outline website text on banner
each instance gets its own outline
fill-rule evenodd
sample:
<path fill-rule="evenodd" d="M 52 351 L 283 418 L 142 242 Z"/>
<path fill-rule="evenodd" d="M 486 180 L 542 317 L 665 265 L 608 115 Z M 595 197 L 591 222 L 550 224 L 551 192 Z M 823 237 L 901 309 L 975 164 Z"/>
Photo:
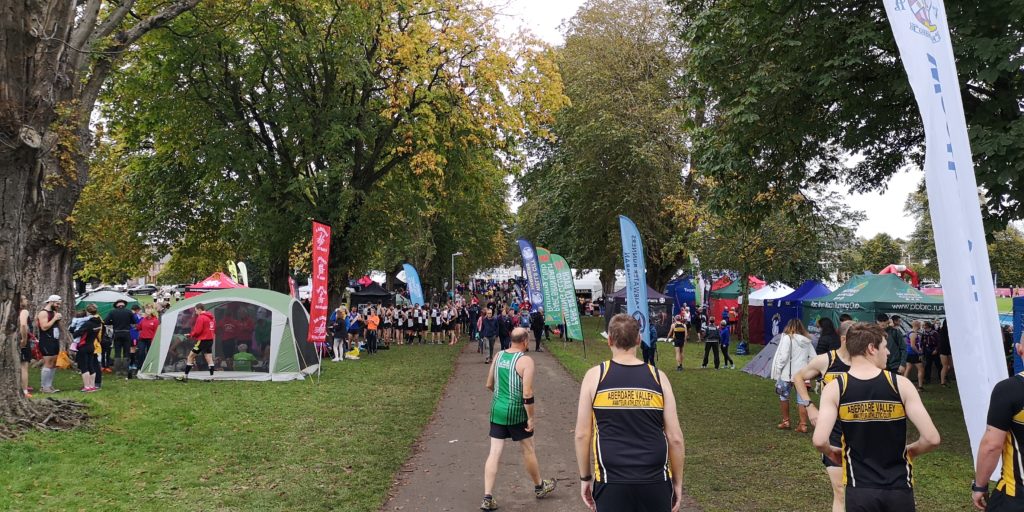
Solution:
<path fill-rule="evenodd" d="M 518 239 L 518 243 L 523 261 L 523 268 L 527 278 L 527 284 L 531 311 L 535 311 L 544 306 L 544 301 L 540 271 L 535 248 L 532 243 L 524 239 Z"/>
<path fill-rule="evenodd" d="M 1000 335 L 998 317 L 970 147 L 944 1 L 938 0 L 927 2 L 909 2 L 905 0 L 883 0 L 900 54 L 924 122 L 926 150 L 925 169 L 927 189 L 952 350 L 956 365 L 959 394 L 975 460 L 980 440 L 985 430 L 990 393 L 995 384 L 1007 376 Z"/>
<path fill-rule="evenodd" d="M 317 222 L 313 222 L 312 241 L 312 266 L 310 306 L 310 327 L 308 335 L 308 342 L 322 343 L 326 341 L 327 333 L 327 314 L 329 307 L 328 278 L 328 268 L 331 233 L 331 227 Z"/>
<path fill-rule="evenodd" d="M 539 266 L 541 272 L 542 290 L 544 297 L 544 316 L 545 324 L 549 326 L 554 326 L 561 325 L 562 321 L 562 307 L 560 293 L 556 280 L 554 267 L 550 251 L 542 247 L 537 247 L 537 255 Z"/>
<path fill-rule="evenodd" d="M 412 265 L 405 263 L 403 266 L 406 276 L 406 284 L 408 289 L 410 302 L 414 305 L 424 305 L 424 300 L 421 282 L 416 270 Z"/>
<path fill-rule="evenodd" d="M 645 345 L 650 346 L 654 340 L 650 340 L 649 325 L 648 300 L 646 278 L 646 272 L 642 239 L 636 226 L 629 218 L 619 215 L 620 231 L 622 243 L 624 268 L 626 276 L 626 284 L 627 312 L 639 322 L 641 338 Z"/>
<path fill-rule="evenodd" d="M 568 339 L 584 340 L 582 327 L 577 303 L 572 271 L 564 258 L 554 253 L 551 257 L 555 270 L 556 280 L 561 301 L 561 310 L 566 327 Z"/>

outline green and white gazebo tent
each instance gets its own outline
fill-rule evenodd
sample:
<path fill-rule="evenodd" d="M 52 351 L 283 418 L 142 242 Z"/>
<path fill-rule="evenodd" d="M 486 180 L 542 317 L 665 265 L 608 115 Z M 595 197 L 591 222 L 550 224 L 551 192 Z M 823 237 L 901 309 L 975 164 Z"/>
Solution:
<path fill-rule="evenodd" d="M 114 308 L 114 304 L 119 300 L 123 300 L 127 303 L 126 308 L 130 309 L 134 305 L 140 305 L 133 297 L 119 292 L 107 290 L 87 293 L 75 301 L 75 310 L 83 310 L 90 304 L 96 304 L 99 314 L 103 319 Z"/>
<path fill-rule="evenodd" d="M 838 316 L 847 312 L 855 321 L 874 322 L 878 313 L 900 316 L 903 324 L 901 328 L 905 331 L 914 319 L 935 321 L 945 316 L 943 299 L 924 294 L 892 274 L 879 275 L 868 274 L 854 276 L 851 280 L 829 295 L 810 300 L 803 301 L 803 319 L 806 325 L 811 325 L 821 317 L 831 318 L 838 326 Z"/>
<path fill-rule="evenodd" d="M 177 303 L 161 316 L 161 323 L 138 376 L 142 379 L 174 378 L 183 374 L 186 356 L 195 342 L 187 338 L 193 324 L 194 306 L 201 303 L 214 315 L 216 327 L 213 355 L 217 369 L 213 380 L 283 381 L 300 380 L 318 370 L 319 364 L 314 345 L 306 341 L 309 325 L 308 313 L 297 300 L 287 295 L 264 289 L 238 288 L 208 292 Z M 210 379 L 203 357 L 197 357 L 197 367 L 189 374 L 191 379 Z"/>

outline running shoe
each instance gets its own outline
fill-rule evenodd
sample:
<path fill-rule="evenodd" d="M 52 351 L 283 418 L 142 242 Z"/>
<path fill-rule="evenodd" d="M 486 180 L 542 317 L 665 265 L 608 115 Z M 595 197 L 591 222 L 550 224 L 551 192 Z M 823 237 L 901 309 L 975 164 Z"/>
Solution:
<path fill-rule="evenodd" d="M 25 398 L 32 398 L 31 388 L 27 388 L 29 389 L 24 389 L 24 394 Z"/>
<path fill-rule="evenodd" d="M 548 495 L 555 489 L 556 485 L 556 481 L 553 479 L 546 479 L 542 480 L 541 487 L 535 487 L 535 494 L 538 499 L 544 498 Z"/>
<path fill-rule="evenodd" d="M 497 510 L 498 506 L 494 498 L 490 497 L 485 497 L 481 504 L 480 509 L 486 511 L 490 511 Z"/>

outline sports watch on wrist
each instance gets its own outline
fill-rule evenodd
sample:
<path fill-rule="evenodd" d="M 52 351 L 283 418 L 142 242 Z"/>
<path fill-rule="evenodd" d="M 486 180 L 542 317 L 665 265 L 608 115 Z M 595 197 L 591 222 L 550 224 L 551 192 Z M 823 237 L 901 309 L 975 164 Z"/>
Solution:
<path fill-rule="evenodd" d="M 978 492 L 987 494 L 989 490 L 988 484 L 986 483 L 985 485 L 981 486 L 977 485 L 975 481 L 973 480 L 972 479 L 971 486 L 973 492 Z"/>
<path fill-rule="evenodd" d="M 585 475 L 587 476 L 582 476 L 580 477 L 580 481 L 584 482 L 588 482 L 592 480 L 593 479 L 593 475 Z"/>

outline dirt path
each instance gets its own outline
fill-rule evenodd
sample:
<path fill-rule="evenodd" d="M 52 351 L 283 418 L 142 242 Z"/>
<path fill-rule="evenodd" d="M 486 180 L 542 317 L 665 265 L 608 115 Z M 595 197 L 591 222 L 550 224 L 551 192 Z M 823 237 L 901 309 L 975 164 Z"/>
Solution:
<path fill-rule="evenodd" d="M 413 511 L 417 512 L 478 510 L 483 492 L 483 467 L 489 447 L 488 419 L 491 396 L 484 386 L 488 367 L 474 345 L 467 345 L 458 360 L 456 369 L 434 416 L 417 444 L 416 452 L 400 471 L 382 511 Z M 535 393 L 537 398 L 535 439 L 542 477 L 557 479 L 557 490 L 543 500 L 534 498 L 530 481 L 523 468 L 521 452 L 515 443 L 508 440 L 503 453 L 494 494 L 501 510 L 546 512 L 585 511 L 579 492 L 573 435 L 579 386 L 551 354 L 530 352 L 536 363 Z M 684 511 L 700 511 L 688 497 Z"/>

